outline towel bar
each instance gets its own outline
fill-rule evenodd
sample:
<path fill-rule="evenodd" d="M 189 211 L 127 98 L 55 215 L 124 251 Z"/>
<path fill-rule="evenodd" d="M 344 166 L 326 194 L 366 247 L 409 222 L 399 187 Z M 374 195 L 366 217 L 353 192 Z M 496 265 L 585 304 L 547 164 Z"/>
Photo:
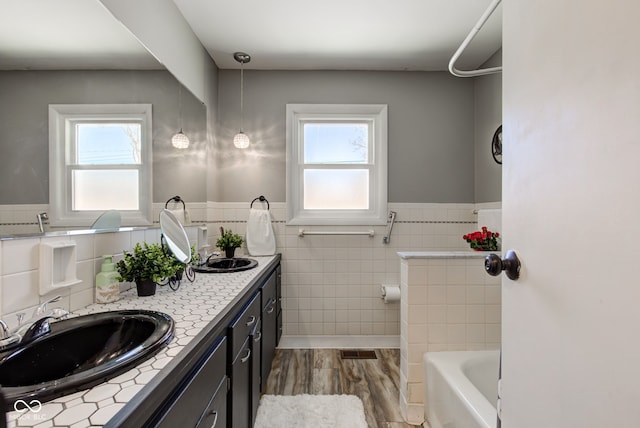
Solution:
<path fill-rule="evenodd" d="M 175 203 L 182 203 L 183 209 L 183 210 L 187 208 L 186 207 L 184 200 L 182 200 L 180 196 L 174 196 L 166 201 L 165 205 L 165 209 L 169 208 L 168 207 L 169 202 L 173 201 Z"/>
<path fill-rule="evenodd" d="M 303 229 L 299 229 L 298 236 L 303 237 L 306 235 L 367 235 L 372 238 L 375 234 L 375 230 L 359 231 L 306 231 Z"/>
<path fill-rule="evenodd" d="M 389 216 L 389 221 L 387 227 L 386 235 L 383 238 L 383 243 L 387 245 L 390 241 L 391 233 L 394 225 L 395 219 L 397 213 L 394 211 L 390 211 Z"/>
<path fill-rule="evenodd" d="M 269 210 L 270 209 L 268 200 L 262 195 L 258 196 L 260 197 L 257 197 L 251 202 L 250 207 L 251 208 L 253 207 L 253 203 L 257 201 L 264 202 L 266 202 L 267 206 L 267 210 Z"/>

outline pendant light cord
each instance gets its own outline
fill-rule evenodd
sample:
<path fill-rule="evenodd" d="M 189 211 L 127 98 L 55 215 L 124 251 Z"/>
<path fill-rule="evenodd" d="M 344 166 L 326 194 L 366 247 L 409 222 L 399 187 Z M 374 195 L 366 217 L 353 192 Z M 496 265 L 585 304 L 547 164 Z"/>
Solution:
<path fill-rule="evenodd" d="M 179 118 L 180 132 L 182 132 L 183 125 L 182 112 L 181 92 L 181 85 L 179 82 Z"/>
<path fill-rule="evenodd" d="M 240 132 L 243 132 L 243 74 L 244 62 L 242 62 L 241 65 L 241 78 L 240 103 L 241 117 Z"/>

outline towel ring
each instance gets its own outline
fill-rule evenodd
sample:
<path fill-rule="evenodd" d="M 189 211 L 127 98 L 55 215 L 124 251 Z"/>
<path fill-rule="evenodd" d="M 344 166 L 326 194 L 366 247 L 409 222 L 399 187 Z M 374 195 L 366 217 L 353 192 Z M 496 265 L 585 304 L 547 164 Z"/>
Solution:
<path fill-rule="evenodd" d="M 254 202 L 259 200 L 261 202 L 266 202 L 267 206 L 267 210 L 271 209 L 270 208 L 268 200 L 262 195 L 260 195 L 260 196 L 256 198 L 251 202 L 250 207 L 251 209 L 253 206 L 253 204 Z"/>
<path fill-rule="evenodd" d="M 176 203 L 181 202 L 183 206 L 183 210 L 187 209 L 186 208 L 185 203 L 180 197 L 181 196 L 175 196 L 166 201 L 165 205 L 165 209 L 167 209 L 169 202 L 173 201 L 174 202 Z"/>

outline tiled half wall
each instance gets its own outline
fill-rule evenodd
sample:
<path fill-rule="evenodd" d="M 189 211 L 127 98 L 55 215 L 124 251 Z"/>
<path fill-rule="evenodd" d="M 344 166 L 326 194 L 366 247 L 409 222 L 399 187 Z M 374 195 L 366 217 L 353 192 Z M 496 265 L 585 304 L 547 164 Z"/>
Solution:
<path fill-rule="evenodd" d="M 487 252 L 447 252 L 401 253 L 401 348 L 400 399 L 401 413 L 407 422 L 419 426 L 424 420 L 424 388 L 425 376 L 423 356 L 426 352 L 470 350 L 499 349 L 501 341 L 501 277 L 492 277 L 485 273 L 483 260 Z"/>

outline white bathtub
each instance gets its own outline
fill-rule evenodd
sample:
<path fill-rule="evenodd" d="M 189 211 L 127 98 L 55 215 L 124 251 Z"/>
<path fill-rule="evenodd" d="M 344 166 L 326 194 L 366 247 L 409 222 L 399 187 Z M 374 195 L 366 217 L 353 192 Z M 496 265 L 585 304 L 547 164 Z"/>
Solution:
<path fill-rule="evenodd" d="M 496 406 L 497 396 L 497 385 L 499 365 L 499 350 L 484 351 L 428 352 L 424 356 L 426 378 L 425 387 L 425 417 L 431 428 L 495 428 L 497 420 Z"/>

